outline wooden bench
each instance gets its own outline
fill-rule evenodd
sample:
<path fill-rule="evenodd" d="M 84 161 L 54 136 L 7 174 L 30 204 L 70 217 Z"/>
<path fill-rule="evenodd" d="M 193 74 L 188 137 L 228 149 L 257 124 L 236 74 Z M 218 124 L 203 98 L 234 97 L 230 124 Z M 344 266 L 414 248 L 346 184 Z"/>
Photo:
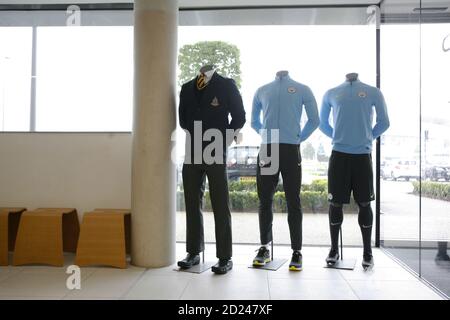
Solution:
<path fill-rule="evenodd" d="M 80 228 L 76 209 L 72 208 L 40 208 L 35 210 L 23 212 L 20 222 L 13 259 L 13 265 L 36 264 L 45 264 L 57 266 L 64 266 L 64 257 L 63 252 L 76 252 L 77 245 Z"/>
<path fill-rule="evenodd" d="M 15 246 L 16 237 L 18 229 L 20 219 L 22 214 L 27 208 L 0 208 L 0 266 L 5 266 L 9 264 L 9 251 L 13 251 Z"/>
<path fill-rule="evenodd" d="M 90 212 L 86 212 L 83 217 L 75 262 L 77 266 L 99 265 L 103 265 L 121 268 L 127 268 L 126 254 L 130 252 L 131 211 L 128 209 L 97 209 Z"/>

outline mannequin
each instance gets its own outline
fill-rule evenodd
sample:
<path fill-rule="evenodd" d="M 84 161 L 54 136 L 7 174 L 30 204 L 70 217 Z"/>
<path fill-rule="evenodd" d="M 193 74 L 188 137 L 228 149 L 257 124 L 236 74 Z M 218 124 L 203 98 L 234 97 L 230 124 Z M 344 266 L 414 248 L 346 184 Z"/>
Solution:
<path fill-rule="evenodd" d="M 354 82 L 354 81 L 358 80 L 358 73 L 350 73 L 346 75 L 346 80 L 350 82 Z"/>
<path fill-rule="evenodd" d="M 188 269 L 200 264 L 200 253 L 204 251 L 204 237 L 202 211 L 202 202 L 205 177 L 208 177 L 215 224 L 216 252 L 218 263 L 211 267 L 211 271 L 217 274 L 225 274 L 233 268 L 232 255 L 232 240 L 231 217 L 229 205 L 229 194 L 227 178 L 226 155 L 227 139 L 229 130 L 236 132 L 245 125 L 245 112 L 240 92 L 232 79 L 223 77 L 215 71 L 215 65 L 205 65 L 200 68 L 199 73 L 196 77 L 183 85 L 180 92 L 179 113 L 180 127 L 186 130 L 190 137 L 187 141 L 185 162 L 182 169 L 184 192 L 186 207 L 186 258 L 178 261 L 178 266 L 182 269 Z M 222 147 L 220 160 L 210 154 L 204 153 L 210 146 L 204 135 L 208 129 L 214 129 L 221 134 L 214 136 Z M 213 164 L 204 156 L 213 157 Z M 196 141 L 199 141 L 200 151 L 197 150 Z M 200 122 L 200 130 L 195 129 Z M 205 270 L 203 265 L 200 270 Z"/>
<path fill-rule="evenodd" d="M 291 241 L 292 258 L 289 264 L 289 270 L 298 271 L 302 270 L 302 223 L 303 215 L 300 204 L 301 175 L 302 173 L 300 144 L 308 138 L 319 125 L 319 119 L 316 101 L 312 92 L 309 87 L 290 78 L 288 70 L 279 70 L 276 74 L 276 79 L 258 88 L 255 93 L 252 108 L 252 128 L 260 135 L 262 140 L 256 173 L 259 204 L 260 247 L 253 261 L 252 267 L 264 268 L 268 264 L 273 264 L 273 238 L 272 232 L 273 212 L 273 196 L 281 174 L 286 196 L 288 212 L 288 222 Z M 302 121 L 303 107 L 308 120 L 301 126 Z M 282 260 L 275 270 L 286 261 Z M 269 246 L 272 247 L 271 253 Z"/>
<path fill-rule="evenodd" d="M 348 204 L 352 195 L 359 208 L 358 221 L 361 231 L 363 243 L 363 256 L 362 267 L 366 270 L 374 266 L 371 244 L 371 238 L 373 218 L 373 214 L 370 203 L 375 200 L 375 193 L 373 189 L 372 150 L 373 141 L 382 135 L 389 127 L 389 119 L 386 104 L 380 89 L 365 84 L 359 80 L 357 73 L 347 73 L 345 83 L 329 90 L 325 93 L 320 114 L 320 130 L 332 140 L 332 155 L 329 162 L 328 181 L 329 218 L 331 249 L 326 259 L 327 265 L 332 266 L 338 262 L 339 258 L 338 240 L 343 219 L 343 204 Z M 373 124 L 374 111 L 376 114 L 376 125 Z M 330 122 L 330 115 L 333 111 L 332 126 Z"/>
<path fill-rule="evenodd" d="M 281 78 L 285 77 L 289 75 L 289 72 L 286 70 L 281 70 L 277 72 L 276 75 L 277 78 Z"/>
<path fill-rule="evenodd" d="M 213 65 L 206 65 L 202 67 L 201 67 L 200 71 L 199 69 L 200 74 L 204 74 L 205 76 L 205 83 L 208 83 L 212 77 L 215 72 L 215 66 Z"/>

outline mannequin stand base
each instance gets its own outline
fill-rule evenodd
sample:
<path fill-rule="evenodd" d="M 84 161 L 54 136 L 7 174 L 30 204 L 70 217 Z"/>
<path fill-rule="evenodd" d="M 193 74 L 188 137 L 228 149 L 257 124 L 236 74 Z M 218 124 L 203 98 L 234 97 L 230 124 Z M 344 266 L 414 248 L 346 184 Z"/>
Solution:
<path fill-rule="evenodd" d="M 183 272 L 200 274 L 209 269 L 211 269 L 212 266 L 216 264 L 212 262 L 202 262 L 197 265 L 195 265 L 189 268 L 179 268 L 174 269 L 174 271 Z"/>
<path fill-rule="evenodd" d="M 325 268 L 339 269 L 344 270 L 354 270 L 356 262 L 356 260 L 354 259 L 343 259 L 343 247 L 342 226 L 339 231 L 340 241 L 340 258 L 336 263 L 332 264 L 326 264 Z"/>
<path fill-rule="evenodd" d="M 272 260 L 264 265 L 265 266 L 255 266 L 253 265 L 249 266 L 249 268 L 266 270 L 275 271 L 277 271 L 281 266 L 287 262 L 287 260 L 285 259 L 274 259 Z"/>
<path fill-rule="evenodd" d="M 328 264 L 324 267 L 327 268 L 335 269 L 350 270 L 354 270 L 356 262 L 356 260 L 354 259 L 346 259 L 342 260 L 338 260 L 335 264 Z"/>

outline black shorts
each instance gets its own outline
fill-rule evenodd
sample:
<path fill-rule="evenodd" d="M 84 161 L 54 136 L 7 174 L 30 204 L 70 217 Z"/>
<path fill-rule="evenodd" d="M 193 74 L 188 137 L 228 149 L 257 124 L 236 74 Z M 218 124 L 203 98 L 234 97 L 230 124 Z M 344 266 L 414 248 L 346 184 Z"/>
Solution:
<path fill-rule="evenodd" d="M 352 190 L 355 201 L 360 203 L 373 201 L 375 199 L 373 185 L 373 174 L 371 154 L 352 154 L 344 153 L 333 150 L 329 161 L 328 176 L 328 201 L 333 203 L 348 204 L 350 201 L 350 197 Z"/>

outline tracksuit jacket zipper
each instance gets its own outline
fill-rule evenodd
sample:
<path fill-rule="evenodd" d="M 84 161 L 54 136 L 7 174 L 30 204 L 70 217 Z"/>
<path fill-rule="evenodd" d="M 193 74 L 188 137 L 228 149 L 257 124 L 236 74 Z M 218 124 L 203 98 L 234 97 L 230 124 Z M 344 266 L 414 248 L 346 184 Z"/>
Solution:
<path fill-rule="evenodd" d="M 278 111 L 277 128 L 280 128 L 280 117 L 281 101 L 280 97 L 281 93 L 281 82 L 282 78 L 279 79 L 278 97 Z M 280 138 L 279 136 L 278 138 Z"/>

